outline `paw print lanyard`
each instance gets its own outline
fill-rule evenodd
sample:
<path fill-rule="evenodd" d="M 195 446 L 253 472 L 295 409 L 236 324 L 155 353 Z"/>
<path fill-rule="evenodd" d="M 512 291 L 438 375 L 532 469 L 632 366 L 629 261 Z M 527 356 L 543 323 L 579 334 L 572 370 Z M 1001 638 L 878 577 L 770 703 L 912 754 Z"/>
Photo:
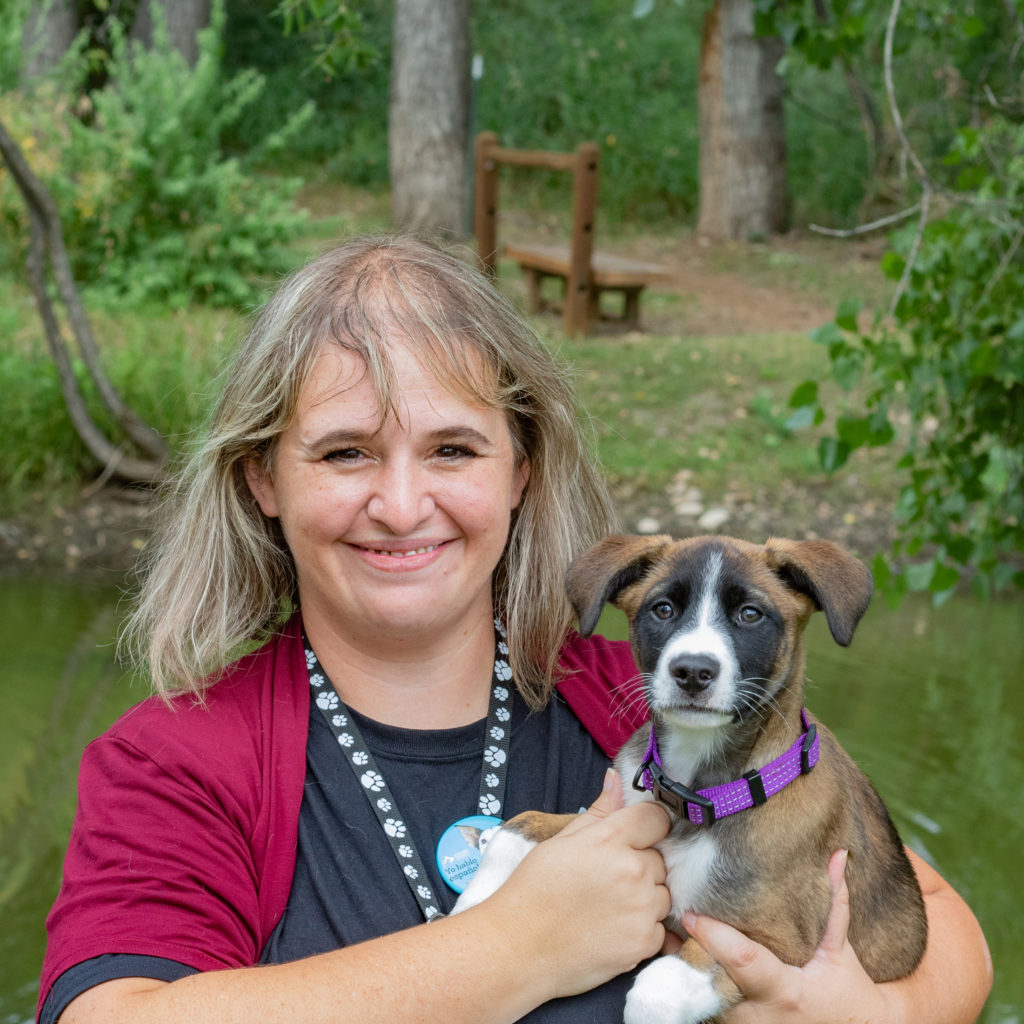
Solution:
<path fill-rule="evenodd" d="M 476 869 L 482 849 L 490 830 L 500 826 L 504 800 L 511 730 L 512 685 L 505 631 L 502 623 L 495 619 L 496 644 L 477 813 L 454 822 L 442 835 L 436 853 L 437 866 L 450 887 L 460 894 Z M 321 711 L 354 773 L 388 841 L 410 889 L 427 921 L 443 916 L 424 865 L 408 834 L 408 829 L 389 788 L 351 714 L 338 695 L 304 635 L 306 658 L 313 702 Z"/>

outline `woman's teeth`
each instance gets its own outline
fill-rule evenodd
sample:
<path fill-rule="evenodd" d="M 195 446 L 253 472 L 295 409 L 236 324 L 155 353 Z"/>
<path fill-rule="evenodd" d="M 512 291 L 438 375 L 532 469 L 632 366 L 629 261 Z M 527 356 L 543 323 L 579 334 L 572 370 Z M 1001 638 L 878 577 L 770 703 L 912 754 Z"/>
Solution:
<path fill-rule="evenodd" d="M 427 553 L 436 549 L 439 545 L 436 544 L 407 551 L 392 551 L 380 549 L 371 549 L 375 554 L 398 558 Z"/>

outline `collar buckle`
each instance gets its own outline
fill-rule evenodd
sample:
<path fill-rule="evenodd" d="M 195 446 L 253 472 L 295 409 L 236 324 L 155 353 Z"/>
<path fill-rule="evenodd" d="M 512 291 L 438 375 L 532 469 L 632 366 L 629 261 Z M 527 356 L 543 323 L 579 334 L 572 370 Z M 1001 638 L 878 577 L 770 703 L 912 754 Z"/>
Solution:
<path fill-rule="evenodd" d="M 712 800 L 691 789 L 666 775 L 659 765 L 652 763 L 649 768 L 653 781 L 652 790 L 654 798 L 676 813 L 681 818 L 694 824 L 711 825 L 716 819 L 714 804 Z M 690 816 L 689 806 L 700 808 L 700 821 L 696 820 Z"/>

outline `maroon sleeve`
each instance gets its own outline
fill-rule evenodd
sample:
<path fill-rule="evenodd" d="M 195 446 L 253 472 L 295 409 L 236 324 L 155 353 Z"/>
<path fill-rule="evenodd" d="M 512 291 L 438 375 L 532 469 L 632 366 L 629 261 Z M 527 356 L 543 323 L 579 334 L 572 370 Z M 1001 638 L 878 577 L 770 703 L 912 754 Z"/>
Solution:
<path fill-rule="evenodd" d="M 298 816 L 305 770 L 305 746 L 309 704 L 300 637 L 291 634 L 279 637 L 242 663 L 212 689 L 205 704 L 178 697 L 171 707 L 153 698 L 126 713 L 109 731 L 85 748 L 79 776 L 79 803 L 65 860 L 60 892 L 47 921 L 49 936 L 41 983 L 40 1005 L 57 977 L 73 965 L 105 953 L 142 954 L 172 959 L 202 971 L 254 964 L 286 904 L 294 868 Z"/>
<path fill-rule="evenodd" d="M 641 698 L 642 690 L 639 673 L 633 660 L 628 642 L 610 640 L 597 634 L 586 639 L 574 633 L 562 649 L 559 662 L 565 674 L 556 688 L 608 756 L 613 758 L 623 744 L 647 719 L 647 708 Z"/>

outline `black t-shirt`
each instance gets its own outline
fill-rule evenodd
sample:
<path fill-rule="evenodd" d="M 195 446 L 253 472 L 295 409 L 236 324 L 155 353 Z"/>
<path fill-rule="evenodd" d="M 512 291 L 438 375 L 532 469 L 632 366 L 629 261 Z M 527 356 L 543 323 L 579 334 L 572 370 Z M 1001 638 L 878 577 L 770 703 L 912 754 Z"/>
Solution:
<path fill-rule="evenodd" d="M 363 791 L 319 709 L 311 703 L 305 789 L 299 817 L 296 867 L 287 908 L 260 956 L 263 964 L 285 963 L 410 927 L 422 921 L 421 912 Z M 366 743 L 389 786 L 446 913 L 458 896 L 443 883 L 435 865 L 435 847 L 443 831 L 460 817 L 476 814 L 486 722 L 449 730 L 410 730 L 383 725 L 353 714 Z M 556 698 L 543 712 L 530 713 L 517 694 L 514 701 L 505 806 L 506 818 L 529 808 L 559 813 L 579 811 L 597 798 L 608 760 L 568 707 Z M 102 982 L 121 977 L 140 976 L 172 981 L 195 972 L 192 967 L 160 958 L 109 953 L 72 967 L 58 978 L 41 1012 L 40 1024 L 52 1024 L 74 996 Z M 620 1020 L 631 977 L 625 976 L 582 996 L 548 1003 L 524 1019 L 533 1022 L 596 1024 Z"/>

